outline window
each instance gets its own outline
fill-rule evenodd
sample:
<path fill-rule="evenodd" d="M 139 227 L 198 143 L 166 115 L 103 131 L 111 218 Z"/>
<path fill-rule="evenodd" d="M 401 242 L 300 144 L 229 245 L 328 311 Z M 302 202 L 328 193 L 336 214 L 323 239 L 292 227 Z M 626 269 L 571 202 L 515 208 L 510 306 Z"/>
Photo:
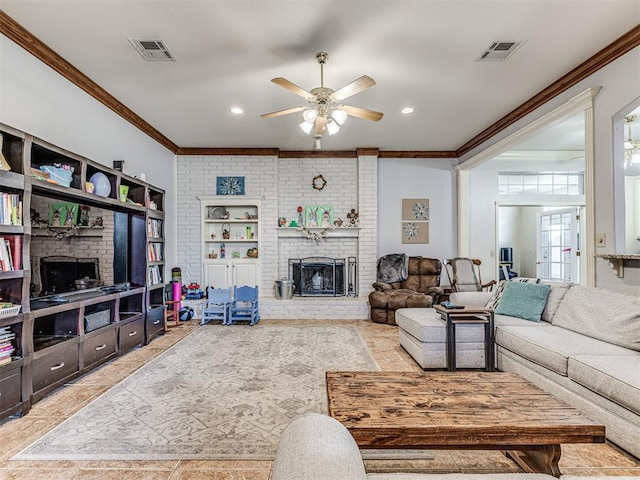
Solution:
<path fill-rule="evenodd" d="M 584 194 L 584 172 L 500 172 L 498 175 L 498 195 L 579 195 Z"/>

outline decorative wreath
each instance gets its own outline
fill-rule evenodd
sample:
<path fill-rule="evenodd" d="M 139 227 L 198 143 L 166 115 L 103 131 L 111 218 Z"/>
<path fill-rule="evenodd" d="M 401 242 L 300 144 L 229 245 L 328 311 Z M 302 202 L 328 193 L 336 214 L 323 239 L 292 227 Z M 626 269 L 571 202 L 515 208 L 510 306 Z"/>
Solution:
<path fill-rule="evenodd" d="M 324 179 L 323 175 L 318 175 L 313 178 L 312 185 L 314 189 L 321 191 L 324 189 L 327 184 L 326 180 Z"/>

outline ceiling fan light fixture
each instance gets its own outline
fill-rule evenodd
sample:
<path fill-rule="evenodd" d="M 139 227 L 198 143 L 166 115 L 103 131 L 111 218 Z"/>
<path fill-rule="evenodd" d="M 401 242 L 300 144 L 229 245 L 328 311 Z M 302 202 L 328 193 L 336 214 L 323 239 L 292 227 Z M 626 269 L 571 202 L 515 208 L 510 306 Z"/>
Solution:
<path fill-rule="evenodd" d="M 329 135 L 333 135 L 337 133 L 340 129 L 340 125 L 335 121 L 332 120 L 327 123 L 327 131 Z"/>
<path fill-rule="evenodd" d="M 304 121 L 299 124 L 299 128 L 307 135 L 311 134 L 314 125 L 313 121 L 309 122 L 308 121 Z"/>
<path fill-rule="evenodd" d="M 313 123 L 317 116 L 317 111 L 314 109 L 308 109 L 303 112 L 303 117 L 306 122 Z"/>
<path fill-rule="evenodd" d="M 632 137 L 632 124 L 636 119 L 636 115 L 632 115 L 624 118 L 625 122 L 628 126 L 628 134 L 627 138 L 624 143 L 624 151 L 625 169 L 630 166 L 640 164 L 640 140 L 634 140 Z"/>
<path fill-rule="evenodd" d="M 340 126 L 344 124 L 347 119 L 347 114 L 344 110 L 338 109 L 334 109 L 331 115 L 331 116 L 334 121 Z"/>

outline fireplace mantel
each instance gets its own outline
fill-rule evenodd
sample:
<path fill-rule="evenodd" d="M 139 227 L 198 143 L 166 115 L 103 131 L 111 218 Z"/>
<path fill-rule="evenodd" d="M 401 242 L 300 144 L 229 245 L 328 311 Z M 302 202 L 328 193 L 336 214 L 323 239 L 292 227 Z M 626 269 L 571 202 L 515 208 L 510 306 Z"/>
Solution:
<path fill-rule="evenodd" d="M 326 238 L 355 238 L 359 237 L 359 227 L 336 227 L 335 229 L 326 231 Z M 285 238 L 294 238 L 307 239 L 299 228 L 295 227 L 275 227 L 278 232 L 278 237 Z M 310 231 L 318 233 L 326 229 L 319 227 L 312 227 L 306 229 Z"/>

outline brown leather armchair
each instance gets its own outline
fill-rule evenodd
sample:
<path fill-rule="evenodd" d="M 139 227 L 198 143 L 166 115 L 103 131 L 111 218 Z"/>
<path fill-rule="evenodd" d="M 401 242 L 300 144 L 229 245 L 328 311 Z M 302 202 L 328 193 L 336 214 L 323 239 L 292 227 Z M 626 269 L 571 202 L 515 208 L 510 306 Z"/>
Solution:
<path fill-rule="evenodd" d="M 377 282 L 373 284 L 375 290 L 369 294 L 369 301 L 371 308 L 371 321 L 378 323 L 384 323 L 395 325 L 395 310 L 402 308 L 430 308 L 434 304 L 438 303 L 440 297 L 443 293 L 443 289 L 439 287 L 442 268 L 441 260 L 416 256 L 408 259 L 408 275 L 405 281 L 391 283 Z"/>

